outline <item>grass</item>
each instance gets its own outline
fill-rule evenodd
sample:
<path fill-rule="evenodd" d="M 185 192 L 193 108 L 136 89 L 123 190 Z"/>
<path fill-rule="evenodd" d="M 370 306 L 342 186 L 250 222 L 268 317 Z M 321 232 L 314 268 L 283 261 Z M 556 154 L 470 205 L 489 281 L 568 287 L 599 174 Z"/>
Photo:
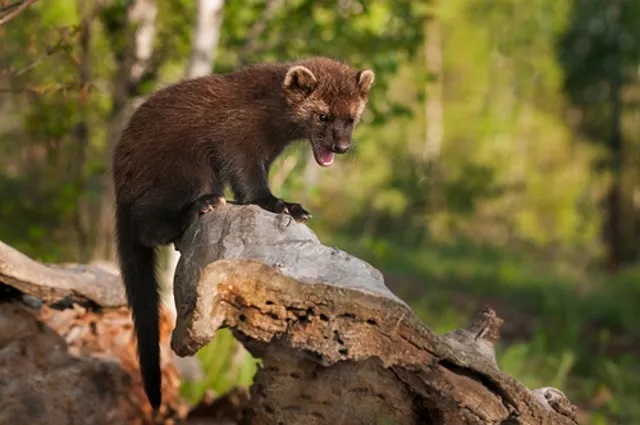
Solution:
<path fill-rule="evenodd" d="M 505 321 L 501 342 L 497 348 L 498 361 L 501 368 L 530 388 L 553 386 L 563 390 L 581 409 L 580 423 L 596 425 L 605 424 L 640 424 L 640 346 L 640 331 L 637 324 L 640 301 L 640 270 L 628 270 L 614 277 L 592 273 L 567 273 L 570 267 L 556 267 L 543 264 L 534 264 L 516 253 L 467 245 L 455 246 L 433 246 L 416 250 L 402 249 L 387 241 L 371 240 L 331 240 L 332 244 L 364 259 L 383 271 L 389 287 L 401 297 L 412 302 L 413 311 L 435 332 L 442 333 L 466 325 L 471 316 L 484 305 L 491 305 Z M 183 393 L 189 400 L 196 401 L 210 387 L 220 394 L 234 385 L 249 385 L 256 367 L 255 361 L 245 354 L 238 354 L 231 334 L 225 331 L 219 334 L 214 342 L 198 354 L 207 373 L 204 382 L 185 384 Z"/>
<path fill-rule="evenodd" d="M 212 391 L 216 394 L 224 394 L 235 386 L 248 387 L 251 383 L 258 366 L 258 361 L 251 356 L 235 339 L 229 329 L 222 329 L 217 332 L 213 341 L 196 354 L 203 367 L 204 375 L 203 379 L 198 381 L 183 381 L 181 389 L 181 396 L 192 404 L 196 404 L 202 398 L 206 391 Z"/>

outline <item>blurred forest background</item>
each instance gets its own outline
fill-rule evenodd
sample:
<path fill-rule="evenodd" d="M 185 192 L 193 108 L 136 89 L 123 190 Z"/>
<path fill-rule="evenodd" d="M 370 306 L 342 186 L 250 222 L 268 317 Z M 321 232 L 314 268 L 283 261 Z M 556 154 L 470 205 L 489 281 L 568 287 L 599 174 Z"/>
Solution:
<path fill-rule="evenodd" d="M 229 71 L 244 64 L 266 61 L 286 61 L 319 53 L 377 71 L 369 109 L 356 134 L 356 149 L 323 171 L 312 161 L 306 142 L 289 149 L 272 169 L 271 181 L 276 195 L 301 202 L 315 215 L 309 224 L 324 241 L 364 258 L 385 272 L 388 285 L 409 302 L 420 317 L 438 333 L 463 325 L 471 313 L 488 303 L 506 320 L 498 358 L 502 368 L 531 388 L 553 384 L 580 406 L 584 424 L 640 424 L 640 197 L 640 0 L 242 0 L 0 0 L 0 239 L 41 260 L 53 262 L 113 259 L 113 244 L 109 152 L 132 110 L 157 88 L 190 76 Z M 184 396 L 196 401 L 208 387 L 220 391 L 250 382 L 255 365 L 223 331 L 212 345 L 199 354 L 205 371 L 204 382 L 185 383 Z"/>

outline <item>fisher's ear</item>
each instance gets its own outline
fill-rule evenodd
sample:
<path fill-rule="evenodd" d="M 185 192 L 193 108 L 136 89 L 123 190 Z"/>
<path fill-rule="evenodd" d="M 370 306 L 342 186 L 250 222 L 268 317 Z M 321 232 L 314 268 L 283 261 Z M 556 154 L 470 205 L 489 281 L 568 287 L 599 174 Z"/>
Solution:
<path fill-rule="evenodd" d="M 313 73 L 306 67 L 302 66 L 293 66 L 287 73 L 284 79 L 283 86 L 284 90 L 293 93 L 301 94 L 308 97 L 316 88 L 319 83 Z"/>
<path fill-rule="evenodd" d="M 356 76 L 358 88 L 363 95 L 367 95 L 369 92 L 373 84 L 375 79 L 375 75 L 372 70 L 366 69 L 368 70 L 362 70 L 358 72 Z"/>

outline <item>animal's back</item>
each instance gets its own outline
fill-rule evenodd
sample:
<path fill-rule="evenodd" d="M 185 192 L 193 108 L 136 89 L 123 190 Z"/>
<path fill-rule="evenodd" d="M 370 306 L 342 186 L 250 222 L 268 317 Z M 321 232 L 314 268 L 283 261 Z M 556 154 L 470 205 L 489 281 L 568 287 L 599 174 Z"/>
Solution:
<path fill-rule="evenodd" d="M 205 181 L 213 170 L 224 174 L 229 171 L 224 169 L 227 159 L 250 152 L 252 142 L 267 137 L 267 108 L 284 107 L 280 92 L 281 69 L 272 65 L 264 65 L 223 75 L 207 76 L 181 82 L 158 91 L 135 111 L 114 152 L 113 166 L 116 191 L 120 199 L 133 201 L 151 189 L 164 190 L 172 186 L 180 186 L 180 181 L 192 181 L 200 176 Z M 204 190 L 211 189 L 211 182 L 205 182 Z M 181 193 L 185 188 L 176 187 Z"/>

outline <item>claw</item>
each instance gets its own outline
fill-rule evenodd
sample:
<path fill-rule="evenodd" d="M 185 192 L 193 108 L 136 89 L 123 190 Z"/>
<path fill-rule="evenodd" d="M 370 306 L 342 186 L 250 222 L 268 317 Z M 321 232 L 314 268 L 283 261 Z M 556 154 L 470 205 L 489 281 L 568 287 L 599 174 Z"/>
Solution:
<path fill-rule="evenodd" d="M 305 210 L 300 204 L 287 202 L 281 199 L 277 199 L 275 203 L 270 206 L 267 204 L 263 204 L 262 207 L 277 214 L 285 214 L 290 216 L 297 222 L 302 222 L 306 221 L 312 217 L 310 213 Z"/>

